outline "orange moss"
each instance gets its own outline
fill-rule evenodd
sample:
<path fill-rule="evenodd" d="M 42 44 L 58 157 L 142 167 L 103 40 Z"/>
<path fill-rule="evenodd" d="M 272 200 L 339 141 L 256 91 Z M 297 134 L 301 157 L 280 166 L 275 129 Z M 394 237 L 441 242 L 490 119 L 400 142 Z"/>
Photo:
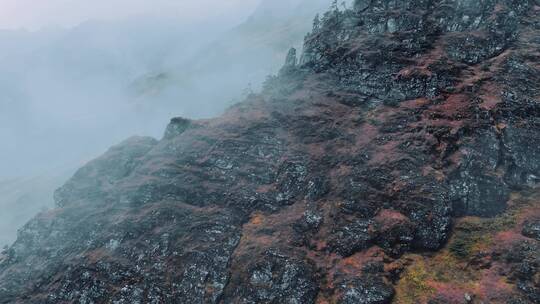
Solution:
<path fill-rule="evenodd" d="M 481 102 L 480 107 L 486 110 L 490 110 L 494 108 L 495 108 L 495 106 L 501 102 L 500 90 L 499 86 L 493 83 L 487 83 L 489 84 L 485 84 L 482 88 L 482 93 L 480 96 L 481 100 L 482 98 L 482 104 Z"/>
<path fill-rule="evenodd" d="M 508 266 L 502 261 L 493 259 L 491 255 L 501 249 L 510 248 L 514 243 L 525 239 L 520 232 L 523 221 L 527 218 L 540 216 L 540 207 L 538 207 L 540 192 L 534 190 L 528 193 L 512 193 L 510 203 L 511 209 L 498 217 L 492 218 L 465 217 L 457 220 L 455 224 L 455 232 L 446 247 L 432 256 L 409 255 L 394 263 L 394 267 L 409 265 L 403 273 L 396 287 L 396 296 L 394 303 L 400 304 L 425 303 L 430 299 L 435 297 L 449 304 L 466 303 L 464 294 L 468 294 L 478 301 L 486 303 L 503 304 L 515 290 L 515 286 L 508 280 L 505 274 Z"/>
<path fill-rule="evenodd" d="M 351 256 L 340 261 L 337 266 L 338 271 L 345 273 L 358 275 L 362 272 L 362 267 L 370 262 L 374 262 L 376 261 L 381 262 L 383 258 L 384 254 L 381 248 L 374 246 L 367 250 L 355 254 Z"/>
<path fill-rule="evenodd" d="M 424 257 L 416 255 L 407 257 L 412 260 L 411 264 L 401 277 L 396 289 L 397 290 L 395 303 L 402 304 L 423 303 L 427 303 L 429 299 L 435 297 L 445 300 L 445 303 L 463 303 L 465 293 L 474 294 L 478 294 L 477 289 L 482 275 L 468 268 L 467 264 L 457 259 L 446 249 L 431 257 Z"/>
<path fill-rule="evenodd" d="M 253 225 L 259 226 L 260 225 L 263 223 L 263 219 L 264 219 L 263 215 L 259 213 L 253 215 L 250 221 L 250 224 Z"/>
<path fill-rule="evenodd" d="M 408 220 L 409 219 L 399 212 L 395 211 L 396 210 L 382 209 L 377 215 L 374 219 L 375 221 L 383 223 L 390 222 L 399 222 Z"/>
<path fill-rule="evenodd" d="M 490 303 L 504 303 L 506 296 L 512 293 L 513 287 L 512 285 L 508 283 L 506 278 L 501 276 L 498 272 L 501 272 L 499 267 L 494 267 L 484 271 L 481 279 L 475 292 L 480 298 L 484 299 Z"/>
<path fill-rule="evenodd" d="M 332 302 L 323 295 L 321 294 L 319 294 L 315 302 L 317 304 L 333 304 Z"/>
<path fill-rule="evenodd" d="M 399 282 L 396 287 L 396 296 L 394 302 L 398 304 L 413 304 L 426 303 L 430 295 L 432 295 L 436 290 L 428 284 L 430 277 L 429 271 L 422 256 L 409 256 L 413 261 L 412 265 L 403 273 Z"/>

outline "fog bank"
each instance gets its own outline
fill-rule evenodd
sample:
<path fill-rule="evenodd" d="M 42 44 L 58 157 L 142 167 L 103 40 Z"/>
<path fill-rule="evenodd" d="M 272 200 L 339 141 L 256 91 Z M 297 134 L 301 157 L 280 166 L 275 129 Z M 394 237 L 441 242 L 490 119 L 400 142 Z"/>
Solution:
<path fill-rule="evenodd" d="M 197 119 L 215 116 L 234 103 L 240 101 L 246 91 L 258 89 L 266 77 L 278 71 L 290 46 L 301 47 L 305 33 L 310 30 L 313 17 L 329 7 L 331 0 L 318 0 L 174 1 L 81 1 L 50 0 L 37 2 L 28 0 L 0 0 L 0 28 L 9 28 L 0 31 L 0 117 L 0 138 L 5 145 L 0 151 L 0 245 L 14 240 L 14 230 L 43 208 L 52 207 L 52 194 L 75 170 L 113 145 L 132 135 L 147 135 L 160 138 L 170 118 L 180 116 Z"/>

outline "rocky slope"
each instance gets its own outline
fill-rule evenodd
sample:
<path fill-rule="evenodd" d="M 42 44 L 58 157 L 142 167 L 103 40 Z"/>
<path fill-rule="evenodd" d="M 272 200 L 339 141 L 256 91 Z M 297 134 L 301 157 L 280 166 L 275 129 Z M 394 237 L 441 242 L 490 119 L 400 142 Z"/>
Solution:
<path fill-rule="evenodd" d="M 328 12 L 306 38 L 304 51 L 299 61 L 292 50 L 280 75 L 268 80 L 262 93 L 253 95 L 217 119 L 198 121 L 173 118 L 162 140 L 135 137 L 123 142 L 77 172 L 73 178 L 55 193 L 58 209 L 38 215 L 21 230 L 17 241 L 0 258 L 0 303 L 500 303 L 540 303 L 540 149 L 539 57 L 540 3 L 535 0 L 418 0 L 414 1 L 358 0 L 353 10 Z"/>
<path fill-rule="evenodd" d="M 58 170 L 50 175 L 26 179 L 22 179 L 0 180 L 0 210 L 3 210 L 0 214 L 0 249 L 14 242 L 17 234 L 17 230 L 38 213 L 54 206 L 53 191 L 63 184 L 74 172 L 66 170 Z"/>

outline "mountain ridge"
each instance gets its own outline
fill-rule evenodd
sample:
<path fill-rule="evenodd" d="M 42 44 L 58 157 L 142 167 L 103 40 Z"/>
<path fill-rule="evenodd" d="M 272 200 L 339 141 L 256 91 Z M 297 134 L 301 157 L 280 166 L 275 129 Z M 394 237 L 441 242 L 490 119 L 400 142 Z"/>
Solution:
<path fill-rule="evenodd" d="M 244 102 L 232 106 L 223 116 L 207 120 L 172 119 L 162 140 L 134 136 L 84 167 L 55 194 L 57 209 L 39 215 L 21 230 L 17 241 L 0 258 L 0 303 L 368 303 L 537 303 L 540 299 L 539 272 L 540 226 L 540 156 L 537 149 L 540 137 L 539 1 L 486 0 L 481 2 L 461 0 L 373 1 L 356 0 L 353 10 L 329 10 L 307 35 L 300 59 L 293 50 L 280 74 L 267 80 L 260 94 L 250 94 Z"/>

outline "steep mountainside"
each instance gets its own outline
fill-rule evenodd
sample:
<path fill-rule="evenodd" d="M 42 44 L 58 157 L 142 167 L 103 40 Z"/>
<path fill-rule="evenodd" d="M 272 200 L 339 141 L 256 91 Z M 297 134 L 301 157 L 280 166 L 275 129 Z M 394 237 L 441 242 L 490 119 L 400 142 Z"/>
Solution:
<path fill-rule="evenodd" d="M 263 0 L 247 20 L 238 26 L 225 32 L 217 39 L 201 48 L 193 56 L 182 56 L 183 60 L 143 76 L 134 81 L 131 88 L 139 104 L 146 105 L 150 111 L 159 104 L 168 104 L 168 108 L 178 109 L 188 117 L 210 117 L 218 114 L 242 97 L 241 92 L 250 88 L 258 90 L 268 75 L 276 73 L 282 65 L 284 57 L 291 46 L 301 47 L 305 35 L 311 28 L 314 16 L 319 12 L 325 12 L 330 6 L 332 0 Z M 194 99 L 198 102 L 188 102 Z"/>
<path fill-rule="evenodd" d="M 21 230 L 17 242 L 0 256 L 0 303 L 369 303 L 540 303 L 540 74 L 540 3 L 535 0 L 413 0 L 357 0 L 352 10 L 328 12 L 306 38 L 303 55 L 298 59 L 292 49 L 280 74 L 268 80 L 261 94 L 253 94 L 217 119 L 196 121 L 173 118 L 161 140 L 137 137 L 129 139 L 78 171 L 55 195 L 58 209 L 40 214 Z"/>
<path fill-rule="evenodd" d="M 0 153 L 0 248 L 15 240 L 17 230 L 46 207 L 53 208 L 53 192 L 67 180 L 84 162 L 104 152 L 108 147 L 134 133 L 159 135 L 173 114 L 182 115 L 182 108 L 196 103 L 195 99 L 186 99 L 173 105 L 162 104 L 156 101 L 145 107 L 135 103 L 125 88 L 133 79 L 163 66 L 168 66 L 173 59 L 191 56 L 196 50 L 212 41 L 226 28 L 236 26 L 239 21 L 228 20 L 246 18 L 240 12 L 201 23 L 182 19 L 172 12 L 156 16 L 144 15 L 116 21 L 89 21 L 72 28 L 43 29 L 35 31 L 13 30 L 0 30 L 0 138 L 3 144 Z M 197 29 L 197 33 L 190 32 L 189 27 Z M 6 186 L 2 185 L 4 180 L 11 180 Z"/>
<path fill-rule="evenodd" d="M 22 179 L 0 180 L 0 210 L 3 210 L 0 214 L 0 248 L 13 243 L 16 237 L 17 230 L 38 213 L 54 206 L 53 195 L 54 190 L 60 186 L 70 177 L 73 172 L 66 170 L 57 170 L 57 171 L 47 176 L 43 176 L 27 179 Z"/>

